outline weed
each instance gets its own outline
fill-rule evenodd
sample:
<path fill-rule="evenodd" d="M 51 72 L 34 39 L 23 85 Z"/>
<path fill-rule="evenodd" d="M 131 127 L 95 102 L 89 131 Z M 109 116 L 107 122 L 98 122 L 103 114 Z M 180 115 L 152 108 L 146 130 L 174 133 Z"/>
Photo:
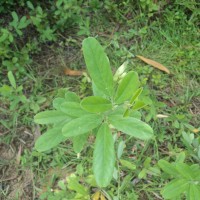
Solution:
<path fill-rule="evenodd" d="M 199 165 L 197 164 L 190 165 L 186 164 L 181 161 L 174 163 L 170 163 L 165 160 L 161 160 L 157 163 L 163 171 L 169 176 L 174 178 L 171 182 L 167 183 L 161 192 L 162 196 L 166 199 L 169 199 L 180 198 L 184 195 L 187 199 L 198 199 L 200 196 L 200 186 Z"/>

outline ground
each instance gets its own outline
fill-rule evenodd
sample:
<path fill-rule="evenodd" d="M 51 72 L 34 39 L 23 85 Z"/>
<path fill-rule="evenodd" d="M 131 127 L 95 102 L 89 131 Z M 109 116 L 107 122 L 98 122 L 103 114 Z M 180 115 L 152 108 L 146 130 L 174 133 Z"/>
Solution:
<path fill-rule="evenodd" d="M 200 34 L 198 24 L 187 19 L 182 11 L 171 12 L 165 8 L 151 17 L 137 15 L 133 16 L 128 14 L 126 24 L 124 20 L 100 18 L 96 20 L 91 19 L 90 36 L 96 36 L 99 41 L 105 48 L 111 63 L 113 73 L 124 61 L 129 60 L 128 69 L 137 72 L 146 92 L 150 97 L 151 104 L 142 110 L 142 118 L 154 128 L 155 140 L 144 142 L 131 139 L 127 141 L 122 157 L 137 166 L 136 170 L 132 170 L 128 167 L 120 166 L 118 171 L 119 181 L 114 180 L 110 186 L 100 191 L 108 198 L 114 196 L 120 199 L 163 199 L 160 193 L 161 188 L 166 182 L 159 174 L 157 165 L 158 160 L 165 158 L 172 162 L 184 154 L 186 163 L 200 164 L 200 153 L 200 144 L 189 147 L 184 143 L 183 133 L 192 134 L 199 142 L 200 100 L 200 66 L 200 42 L 199 38 Z M 62 88 L 66 88 L 77 93 L 81 98 L 91 94 L 90 84 L 85 76 L 68 76 L 64 73 L 66 69 L 85 71 L 85 65 L 81 48 L 82 40 L 88 36 L 87 34 L 77 35 L 76 30 L 64 34 L 55 42 L 40 43 L 38 52 L 29 54 L 32 62 L 26 65 L 27 76 L 18 76 L 16 84 L 24 86 L 22 92 L 29 101 L 25 103 L 21 103 L 14 109 L 10 109 L 10 105 L 13 100 L 0 96 L 1 121 L 0 134 L 0 187 L 2 191 L 1 199 L 11 200 L 16 199 L 64 199 L 63 195 L 68 199 L 73 199 L 79 192 L 70 186 L 65 193 L 61 185 L 66 188 L 66 178 L 76 173 L 78 183 L 88 190 L 91 197 L 98 190 L 88 179 L 92 173 L 91 166 L 92 153 L 94 138 L 90 137 L 84 149 L 79 156 L 74 152 L 70 140 L 47 152 L 39 153 L 34 148 L 34 143 L 43 132 L 45 128 L 34 123 L 33 117 L 38 112 L 52 107 L 52 100 L 63 92 Z M 170 70 L 170 75 L 139 60 L 135 55 L 141 55 L 161 63 Z M 5 68 L 1 74 L 2 84 L 8 84 Z M 122 134 L 119 141 L 128 140 Z M 58 189 L 61 196 L 53 197 Z M 16 93 L 13 98 L 22 94 Z"/>

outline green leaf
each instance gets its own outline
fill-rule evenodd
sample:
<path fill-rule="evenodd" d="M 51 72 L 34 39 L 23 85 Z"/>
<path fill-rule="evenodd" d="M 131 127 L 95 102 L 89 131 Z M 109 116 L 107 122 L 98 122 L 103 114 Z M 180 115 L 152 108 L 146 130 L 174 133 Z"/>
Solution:
<path fill-rule="evenodd" d="M 87 97 L 82 100 L 81 103 L 82 108 L 89 112 L 96 113 L 100 112 L 104 112 L 111 109 L 112 107 L 112 105 L 110 101 L 101 97 L 93 96 L 89 96 L 91 97 Z"/>
<path fill-rule="evenodd" d="M 34 119 L 35 123 L 42 124 L 52 124 L 60 122 L 66 120 L 71 120 L 71 117 L 70 117 L 64 113 L 59 111 L 53 110 L 51 111 L 44 111 L 39 113 L 35 115 Z"/>
<path fill-rule="evenodd" d="M 74 119 L 69 122 L 63 127 L 62 132 L 64 136 L 68 137 L 72 137 L 80 135 L 88 132 L 100 125 L 103 119 L 102 120 L 102 116 L 94 114 L 89 114 L 91 115 L 86 115 L 79 118 Z"/>
<path fill-rule="evenodd" d="M 106 96 L 102 91 L 98 89 L 94 83 L 93 81 L 92 83 L 92 87 L 93 95 L 95 96 L 99 96 L 105 98 L 106 98 Z"/>
<path fill-rule="evenodd" d="M 60 110 L 60 105 L 66 101 L 64 98 L 58 97 L 59 98 L 55 98 L 53 101 L 53 106 L 56 110 Z"/>
<path fill-rule="evenodd" d="M 41 20 L 42 22 L 41 18 L 36 17 L 34 16 L 30 16 L 30 18 L 33 24 L 38 27 L 39 25 L 40 27 Z"/>
<path fill-rule="evenodd" d="M 136 100 L 137 100 L 141 93 L 142 93 L 143 89 L 144 88 L 141 88 L 137 89 L 137 90 L 133 95 L 131 98 L 130 103 L 131 104 Z"/>
<path fill-rule="evenodd" d="M 147 169 L 145 168 L 143 168 L 142 171 L 140 171 L 139 175 L 138 173 L 138 178 L 141 179 L 146 179 L 147 173 Z"/>
<path fill-rule="evenodd" d="M 77 117 L 81 117 L 81 116 L 89 114 L 89 113 L 82 109 L 80 105 L 80 103 L 72 102 L 66 102 L 62 104 L 61 103 L 60 110 L 70 116 Z"/>
<path fill-rule="evenodd" d="M 21 36 L 22 36 L 23 32 L 22 34 L 22 31 L 16 28 L 17 29 L 15 29 L 18 35 Z"/>
<path fill-rule="evenodd" d="M 73 149 L 76 153 L 80 153 L 82 151 L 85 144 L 87 140 L 88 136 L 88 134 L 82 134 L 84 135 L 80 135 L 72 138 L 73 144 Z"/>
<path fill-rule="evenodd" d="M 83 52 L 87 68 L 91 77 L 97 88 L 103 92 L 105 94 L 110 97 L 112 97 L 113 93 L 113 77 L 112 72 L 110 66 L 109 60 L 106 54 L 105 53 L 103 48 L 95 38 L 89 37 L 89 38 L 83 40 Z"/>
<path fill-rule="evenodd" d="M 174 165 L 170 163 L 165 160 L 159 160 L 158 162 L 158 166 L 166 173 L 173 176 L 174 177 L 179 177 L 178 171 L 176 169 L 175 165 Z"/>
<path fill-rule="evenodd" d="M 141 119 L 141 113 L 138 111 L 137 111 L 133 110 L 135 111 L 129 110 L 129 116 L 134 118 Z"/>
<path fill-rule="evenodd" d="M 23 29 L 27 27 L 29 25 L 30 21 L 28 20 L 27 20 L 26 16 L 23 16 L 20 20 L 18 25 L 18 29 Z"/>
<path fill-rule="evenodd" d="M 71 174 L 67 179 L 67 184 L 68 182 L 67 187 L 71 190 L 76 191 L 77 193 L 82 195 L 84 196 L 89 195 L 88 190 L 88 189 L 78 182 L 80 182 L 80 180 L 73 174 Z"/>
<path fill-rule="evenodd" d="M 187 200 L 200 200 L 200 186 L 198 185 L 190 184 L 189 189 L 187 195 Z"/>
<path fill-rule="evenodd" d="M 116 93 L 115 100 L 118 104 L 122 103 L 127 100 L 129 100 L 134 93 L 135 93 L 138 88 L 140 84 L 139 80 L 138 75 L 136 72 L 130 71 L 122 80 L 119 85 Z"/>
<path fill-rule="evenodd" d="M 30 8 L 32 10 L 34 10 L 34 8 L 33 4 L 29 1 L 26 2 L 29 9 Z"/>
<path fill-rule="evenodd" d="M 122 115 L 122 117 L 124 113 L 126 108 L 124 105 L 119 105 L 121 106 L 118 106 L 109 113 L 109 116 L 114 115 Z M 141 119 L 141 113 L 138 111 L 129 110 L 129 115 L 128 116 L 139 119 Z"/>
<path fill-rule="evenodd" d="M 117 158 L 120 159 L 123 153 L 123 151 L 125 147 L 125 142 L 124 141 L 120 141 L 118 146 L 117 153 Z"/>
<path fill-rule="evenodd" d="M 144 102 L 140 101 L 136 101 L 134 105 L 132 106 L 132 110 L 138 110 L 146 106 L 146 104 Z"/>
<path fill-rule="evenodd" d="M 107 124 L 102 124 L 98 131 L 95 143 L 93 161 L 93 169 L 96 181 L 99 187 L 104 187 L 108 186 L 112 178 L 113 172 L 114 170 L 115 160 L 114 141 L 112 135 L 112 134 Z"/>
<path fill-rule="evenodd" d="M 6 97 L 11 95 L 12 91 L 13 93 L 13 88 L 7 85 L 2 85 L 4 86 L 0 87 L 0 93 L 2 96 L 6 96 Z"/>
<path fill-rule="evenodd" d="M 66 190 L 66 184 L 64 180 L 59 180 L 61 181 L 58 181 L 57 185 L 59 185 L 57 186 L 63 190 Z M 41 199 L 41 196 L 40 197 Z"/>
<path fill-rule="evenodd" d="M 49 130 L 40 136 L 37 140 L 35 144 L 35 147 L 37 151 L 41 152 L 46 151 L 52 148 L 57 146 L 61 142 L 66 140 L 66 137 L 63 136 L 61 130 L 61 128 L 60 127 L 56 127 L 54 128 Z"/>
<path fill-rule="evenodd" d="M 169 199 L 174 198 L 179 196 L 186 191 L 189 185 L 189 182 L 187 180 L 183 179 L 176 179 L 170 182 L 165 186 L 161 192 L 162 196 L 166 199 Z"/>
<path fill-rule="evenodd" d="M 176 157 L 176 161 L 174 162 L 179 163 L 183 163 L 186 157 L 184 150 L 183 152 L 179 153 Z"/>
<path fill-rule="evenodd" d="M 0 39 L 0 43 L 1 43 L 6 40 L 9 36 L 9 33 L 5 33 L 5 32 L 1 35 Z"/>
<path fill-rule="evenodd" d="M 176 165 L 176 169 L 180 175 L 184 178 L 189 179 L 187 180 L 191 180 L 196 177 L 192 177 L 193 172 L 189 165 L 188 165 L 184 163 L 177 163 Z"/>
<path fill-rule="evenodd" d="M 151 165 L 151 157 L 147 157 L 144 162 L 143 164 L 144 168 L 148 169 Z"/>
<path fill-rule="evenodd" d="M 110 123 L 118 130 L 123 132 L 129 135 L 143 140 L 147 140 L 151 138 L 153 135 L 153 131 L 151 127 L 147 124 L 138 119 L 131 117 L 123 117 L 120 115 L 110 115 L 109 118 Z"/>
<path fill-rule="evenodd" d="M 97 187 L 97 185 L 94 175 L 90 174 L 92 175 L 87 175 L 89 176 L 85 177 L 85 182 L 91 186 L 92 187 Z"/>
<path fill-rule="evenodd" d="M 190 166 L 190 168 L 192 171 L 192 177 L 195 179 L 200 181 L 200 175 L 199 171 L 200 173 L 200 168 L 199 164 L 194 164 Z"/>
<path fill-rule="evenodd" d="M 126 167 L 131 170 L 135 170 L 136 169 L 136 165 L 135 165 L 130 162 L 126 160 L 120 159 L 120 162 L 122 166 Z"/>
<path fill-rule="evenodd" d="M 151 175 L 161 177 L 161 172 L 159 168 L 157 167 L 149 167 L 148 170 L 148 174 Z"/>
<path fill-rule="evenodd" d="M 80 98 L 79 97 L 76 93 L 69 91 L 65 94 L 65 100 L 68 102 L 75 102 L 79 103 L 80 102 Z"/>
<path fill-rule="evenodd" d="M 10 82 L 10 83 L 15 90 L 17 88 L 15 78 L 11 70 L 10 72 L 9 70 L 8 74 L 8 78 Z"/>
<path fill-rule="evenodd" d="M 123 200 L 138 200 L 138 198 L 129 198 L 133 196 L 131 195 L 130 197 L 130 194 L 134 193 L 133 188 L 134 187 L 132 187 L 130 192 L 127 192 L 127 188 L 128 190 L 127 186 L 131 184 L 130 183 L 133 181 L 133 177 L 132 173 L 124 173 L 123 179 L 120 181 L 120 186 L 119 190 L 120 192 L 124 192 L 128 195 L 126 195 L 126 199 Z M 117 173 L 119 173 L 118 170 Z"/>
<path fill-rule="evenodd" d="M 11 13 L 11 14 L 13 18 L 13 20 L 16 24 L 19 20 L 17 13 L 15 11 Z"/>

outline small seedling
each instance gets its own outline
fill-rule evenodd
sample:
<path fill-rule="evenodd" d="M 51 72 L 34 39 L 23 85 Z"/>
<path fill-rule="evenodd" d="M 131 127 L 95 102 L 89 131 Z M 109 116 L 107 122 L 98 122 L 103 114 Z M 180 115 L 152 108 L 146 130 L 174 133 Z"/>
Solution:
<path fill-rule="evenodd" d="M 52 127 L 45 132 L 36 142 L 35 146 L 38 151 L 46 151 L 56 146 L 61 142 L 69 138 L 73 141 L 76 152 L 80 152 L 87 139 L 88 134 L 95 134 L 96 138 L 94 147 L 93 160 L 93 169 L 96 181 L 99 187 L 104 187 L 108 186 L 112 178 L 116 160 L 115 153 L 113 133 L 119 131 L 137 139 L 148 140 L 153 137 L 153 130 L 149 125 L 137 118 L 139 109 L 145 106 L 139 97 L 142 91 L 137 73 L 133 71 L 128 72 L 125 76 L 120 76 L 124 73 L 119 72 L 119 77 L 114 76 L 116 81 L 114 81 L 108 57 L 105 53 L 103 48 L 95 38 L 89 37 L 83 41 L 83 52 L 87 68 L 92 81 L 93 96 L 86 97 L 82 100 L 74 93 L 69 91 L 66 93 L 64 98 L 58 98 L 54 99 L 53 104 L 54 110 L 45 111 L 37 114 L 34 119 L 37 124 L 52 124 Z"/>

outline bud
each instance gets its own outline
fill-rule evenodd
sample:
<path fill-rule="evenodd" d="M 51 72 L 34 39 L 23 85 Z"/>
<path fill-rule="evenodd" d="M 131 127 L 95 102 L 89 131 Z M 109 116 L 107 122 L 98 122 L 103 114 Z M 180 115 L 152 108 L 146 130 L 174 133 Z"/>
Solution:
<path fill-rule="evenodd" d="M 123 63 L 117 70 L 115 74 L 113 79 L 115 80 L 113 81 L 117 81 L 120 77 L 123 73 L 124 74 L 128 64 L 128 61 L 127 61 Z"/>

